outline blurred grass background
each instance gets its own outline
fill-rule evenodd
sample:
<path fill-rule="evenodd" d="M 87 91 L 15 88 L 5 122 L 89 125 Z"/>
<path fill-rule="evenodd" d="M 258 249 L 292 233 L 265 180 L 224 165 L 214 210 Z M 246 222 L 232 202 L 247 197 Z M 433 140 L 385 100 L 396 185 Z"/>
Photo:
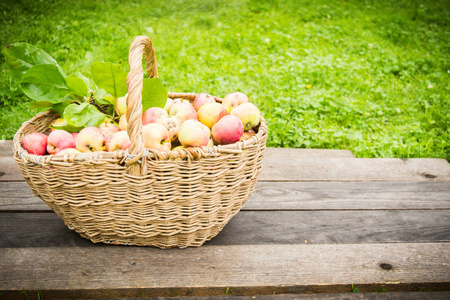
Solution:
<path fill-rule="evenodd" d="M 0 4 L 1 47 L 17 42 L 27 42 L 43 49 L 56 59 L 68 75 L 78 71 L 89 77 L 91 63 L 97 60 L 120 63 L 128 70 L 127 57 L 130 44 L 136 35 L 148 35 L 154 43 L 160 76 L 172 92 L 205 92 L 222 97 L 232 91 L 243 91 L 261 109 L 269 125 L 269 147 L 349 149 L 358 157 L 440 157 L 450 159 L 450 55 L 449 1 L 373 0 L 360 1 L 304 0 L 197 0 L 193 1 L 73 0 L 58 1 L 52 0 L 3 0 Z M 0 91 L 0 139 L 11 139 L 23 121 L 27 120 L 39 112 L 28 108 L 30 101 L 24 96 L 4 65 L 4 56 L 0 55 L 1 74 Z"/>

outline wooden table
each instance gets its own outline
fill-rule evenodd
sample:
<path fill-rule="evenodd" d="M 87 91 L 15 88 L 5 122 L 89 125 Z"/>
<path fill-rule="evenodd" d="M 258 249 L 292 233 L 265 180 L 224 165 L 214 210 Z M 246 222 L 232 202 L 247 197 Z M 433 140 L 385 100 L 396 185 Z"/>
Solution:
<path fill-rule="evenodd" d="M 243 209 L 229 222 L 217 237 L 198 248 L 161 250 L 156 248 L 94 244 L 65 227 L 62 220 L 31 192 L 21 175 L 12 156 L 12 141 L 0 141 L 0 298 L 26 298 L 25 292 L 30 299 L 79 298 L 181 297 L 214 296 L 223 300 L 239 294 L 244 299 L 372 299 L 377 296 L 386 299 L 450 299 L 450 164 L 444 159 L 361 159 L 344 150 L 267 149 L 262 172 L 255 190 Z M 384 290 L 388 293 L 374 293 Z"/>

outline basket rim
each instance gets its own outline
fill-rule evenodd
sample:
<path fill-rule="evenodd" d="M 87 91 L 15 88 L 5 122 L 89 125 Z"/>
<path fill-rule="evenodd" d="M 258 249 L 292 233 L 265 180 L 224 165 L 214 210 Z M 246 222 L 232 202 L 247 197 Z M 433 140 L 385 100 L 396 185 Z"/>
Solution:
<path fill-rule="evenodd" d="M 22 160 L 26 163 L 32 165 L 40 165 L 63 164 L 88 161 L 93 163 L 104 161 L 118 160 L 122 163 L 133 157 L 126 150 L 118 150 L 111 152 L 102 151 L 79 153 L 57 154 L 38 155 L 30 154 L 21 145 L 22 140 L 26 134 L 24 131 L 28 124 L 32 124 L 37 120 L 41 118 L 58 116 L 49 110 L 37 114 L 29 120 L 24 122 L 15 134 L 13 140 L 13 148 L 15 157 Z M 222 154 L 237 154 L 241 153 L 248 148 L 254 147 L 262 140 L 266 140 L 268 131 L 266 122 L 261 113 L 260 122 L 257 133 L 247 140 L 241 141 L 226 145 L 215 145 L 211 147 L 204 146 L 200 147 L 190 147 L 181 149 L 161 151 L 152 149 L 145 148 L 145 155 L 148 159 L 155 160 L 193 160 L 203 158 L 210 158 L 219 156 Z M 167 97 L 172 99 L 179 98 L 192 101 L 198 93 L 173 93 L 169 92 Z M 221 98 L 214 96 L 217 102 L 222 102 Z"/>

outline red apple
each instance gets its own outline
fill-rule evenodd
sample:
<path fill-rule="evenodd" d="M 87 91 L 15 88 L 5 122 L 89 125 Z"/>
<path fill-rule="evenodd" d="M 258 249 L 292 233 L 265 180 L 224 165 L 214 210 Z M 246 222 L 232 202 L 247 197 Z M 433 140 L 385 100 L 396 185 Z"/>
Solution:
<path fill-rule="evenodd" d="M 145 125 L 156 122 L 158 118 L 159 118 L 162 116 L 168 116 L 168 113 L 163 109 L 159 107 L 152 107 L 148 109 L 147 109 L 142 116 L 142 121 L 144 126 Z"/>
<path fill-rule="evenodd" d="M 182 102 L 177 102 L 172 105 L 169 115 L 173 115 L 179 117 L 182 122 L 182 123 L 189 119 L 198 120 L 198 118 L 197 113 L 195 109 L 190 103 Z"/>
<path fill-rule="evenodd" d="M 200 107 L 207 103 L 212 103 L 216 102 L 213 96 L 210 95 L 206 93 L 201 93 L 196 95 L 193 102 L 193 106 L 197 112 L 200 108 Z"/>
<path fill-rule="evenodd" d="M 47 139 L 48 139 L 47 135 L 46 135 L 42 133 L 30 133 L 32 134 L 28 134 L 23 138 L 22 142 L 22 146 L 29 154 L 40 155 L 44 155 L 46 154 L 47 144 Z"/>
<path fill-rule="evenodd" d="M 178 139 L 182 146 L 187 147 L 192 147 L 207 146 L 209 141 L 210 131 L 208 127 L 200 122 L 196 120 L 188 120 L 183 122 L 179 131 L 178 135 Z"/>
<path fill-rule="evenodd" d="M 116 132 L 120 131 L 119 127 L 107 120 L 106 120 L 101 124 L 100 123 L 99 128 L 104 134 L 107 138 Z"/>
<path fill-rule="evenodd" d="M 172 143 L 173 142 L 178 138 L 178 133 L 182 124 L 181 120 L 178 117 L 174 116 L 163 116 L 157 120 L 157 123 L 161 124 L 166 127 L 169 133 L 169 137 Z"/>
<path fill-rule="evenodd" d="M 256 134 L 254 130 L 252 129 L 251 129 L 247 131 L 244 131 L 243 135 L 241 136 L 240 141 L 244 141 L 249 139 L 255 135 Z"/>
<path fill-rule="evenodd" d="M 221 119 L 213 126 L 212 131 L 212 136 L 215 142 L 221 145 L 231 144 L 237 142 L 241 137 L 244 131 L 244 127 L 241 120 L 237 116 L 231 115 L 227 115 Z"/>
<path fill-rule="evenodd" d="M 126 131 L 118 131 L 111 135 L 108 139 L 106 143 L 105 150 L 109 152 L 110 152 L 118 150 L 124 150 L 128 149 L 131 145 L 131 142 L 128 135 Z"/>
<path fill-rule="evenodd" d="M 207 103 L 202 106 L 197 112 L 199 121 L 206 125 L 207 127 L 211 129 L 221 118 L 229 114 L 228 113 L 228 112 L 224 106 L 219 103 L 213 102 L 215 103 Z"/>
<path fill-rule="evenodd" d="M 80 131 L 76 139 L 76 148 L 81 152 L 86 152 L 103 151 L 105 150 L 106 140 L 107 139 L 103 132 L 99 128 L 95 127 L 86 127 Z"/>
<path fill-rule="evenodd" d="M 241 120 L 244 125 L 244 130 L 249 130 L 253 128 L 259 124 L 260 120 L 261 114 L 259 110 L 254 104 L 250 103 L 245 103 L 241 104 L 232 110 L 230 114 L 233 115 L 237 116 Z"/>
<path fill-rule="evenodd" d="M 222 103 L 228 111 L 229 113 L 236 107 L 243 103 L 249 102 L 249 100 L 248 96 L 241 92 L 234 92 L 225 96 L 222 102 Z"/>
<path fill-rule="evenodd" d="M 142 133 L 144 140 L 146 148 L 162 151 L 171 150 L 171 142 L 169 138 L 169 133 L 167 129 L 161 124 L 157 123 L 151 123 L 142 127 Z"/>
<path fill-rule="evenodd" d="M 47 152 L 50 154 L 55 154 L 60 151 L 69 148 L 75 148 L 76 145 L 74 136 L 68 132 L 64 130 L 55 130 L 49 134 L 47 141 Z"/>

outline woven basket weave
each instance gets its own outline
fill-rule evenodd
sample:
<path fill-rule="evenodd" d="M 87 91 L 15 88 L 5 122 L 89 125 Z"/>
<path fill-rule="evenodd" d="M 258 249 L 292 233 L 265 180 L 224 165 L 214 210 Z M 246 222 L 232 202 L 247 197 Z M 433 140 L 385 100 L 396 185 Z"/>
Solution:
<path fill-rule="evenodd" d="M 32 155 L 22 148 L 21 141 L 26 134 L 34 132 L 48 133 L 51 122 L 59 116 L 47 112 L 39 114 L 22 125 L 14 137 L 14 156 L 25 179 L 34 193 L 44 201 L 58 215 L 62 218 L 68 227 L 93 242 L 130 245 L 151 246 L 162 248 L 200 246 L 218 234 L 232 217 L 239 211 L 253 191 L 262 166 L 267 136 L 267 127 L 263 116 L 255 135 L 250 140 L 223 146 L 189 148 L 163 152 L 145 149 L 142 134 L 142 112 L 141 95 L 143 78 L 142 59 L 144 54 L 148 77 L 157 77 L 156 59 L 151 41 L 146 37 L 137 37 L 131 45 L 129 56 L 130 71 L 127 80 L 128 98 L 127 129 L 132 145 L 128 151 L 104 152 L 40 156 Z M 193 101 L 196 94 L 168 93 L 169 98 L 181 98 Z"/>

